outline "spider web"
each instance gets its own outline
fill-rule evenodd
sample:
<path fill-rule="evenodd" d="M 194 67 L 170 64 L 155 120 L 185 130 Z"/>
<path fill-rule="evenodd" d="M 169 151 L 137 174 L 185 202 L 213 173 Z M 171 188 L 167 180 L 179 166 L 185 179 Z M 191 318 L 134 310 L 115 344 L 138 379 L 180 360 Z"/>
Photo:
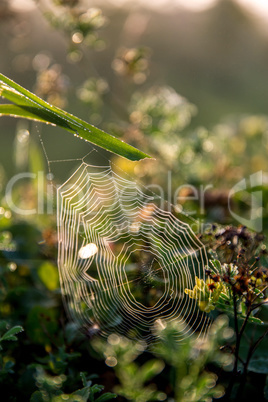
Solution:
<path fill-rule="evenodd" d="M 196 277 L 204 279 L 208 259 L 205 247 L 195 235 L 188 224 L 178 219 L 171 212 L 160 209 L 153 194 L 148 194 L 135 183 L 120 176 L 109 167 L 100 167 L 89 165 L 83 161 L 70 178 L 57 189 L 58 257 L 58 263 L 62 294 L 66 309 L 72 320 L 89 333 L 99 333 L 105 336 L 112 333 L 117 333 L 133 339 L 140 339 L 148 343 L 156 340 L 156 325 L 165 325 L 166 321 L 179 320 L 184 330 L 179 341 L 195 332 L 204 333 L 209 325 L 208 317 L 198 309 L 197 301 L 188 297 L 185 293 L 186 288 L 193 289 Z"/>

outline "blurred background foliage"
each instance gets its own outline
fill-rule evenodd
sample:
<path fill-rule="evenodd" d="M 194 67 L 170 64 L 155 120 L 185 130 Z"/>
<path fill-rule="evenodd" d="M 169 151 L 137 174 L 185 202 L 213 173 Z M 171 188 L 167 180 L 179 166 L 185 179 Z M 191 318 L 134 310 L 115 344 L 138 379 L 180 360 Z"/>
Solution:
<path fill-rule="evenodd" d="M 201 184 L 212 186 L 206 192 L 201 206 L 201 195 L 196 203 L 187 201 L 185 207 L 202 215 L 204 207 L 211 219 L 224 222 L 232 219 L 226 214 L 228 192 L 238 181 L 260 170 L 267 172 L 267 151 L 268 145 L 266 107 L 268 94 L 267 81 L 268 46 L 266 25 L 234 0 L 221 0 L 203 12 L 194 12 L 181 8 L 147 8 L 135 3 L 119 7 L 110 3 L 74 1 L 37 1 L 35 5 L 31 2 L 28 9 L 21 4 L 5 0 L 1 5 L 0 41 L 1 51 L 0 68 L 3 73 L 50 102 L 67 110 L 142 149 L 158 159 L 136 165 L 113 158 L 118 168 L 135 175 L 146 184 L 153 183 L 162 186 L 165 198 L 168 198 L 167 176 L 170 171 L 172 195 L 179 186 L 189 183 L 200 189 Z M 31 137 L 23 136 L 22 127 L 14 120 L 3 118 L 1 122 L 1 186 L 3 190 L 12 173 L 27 168 L 26 148 L 28 140 L 39 142 L 38 135 L 42 137 L 49 161 L 81 158 L 91 149 L 89 145 L 56 129 L 30 124 L 23 127 L 31 132 Z M 71 170 L 70 165 L 53 164 L 53 172 L 59 182 L 67 178 Z M 249 195 L 244 192 L 237 196 L 239 204 L 250 214 Z M 92 154 L 91 162 L 107 163 L 107 153 Z M 183 205 L 185 197 L 194 198 L 190 188 L 183 188 L 178 193 Z M 267 190 L 265 190 L 263 207 L 265 212 L 267 205 Z M 267 189 L 267 177 L 265 173 L 263 183 Z M 14 148 L 14 140 L 20 146 Z M 24 151 L 20 152 L 24 142 Z M 60 146 L 64 140 L 64 149 Z"/>
<path fill-rule="evenodd" d="M 228 211 L 228 193 L 235 184 L 262 170 L 262 206 L 258 214 L 263 216 L 263 231 L 267 232 L 268 183 L 267 179 L 268 119 L 268 35 L 266 26 L 234 0 L 221 0 L 209 9 L 197 13 L 178 7 L 147 8 L 134 3 L 119 7 L 109 2 L 73 0 L 39 0 L 27 7 L 25 2 L 2 0 L 0 6 L 0 71 L 53 104 L 65 109 L 151 154 L 157 160 L 134 163 L 97 151 L 90 155 L 90 163 L 107 164 L 111 158 L 115 170 L 129 174 L 146 185 L 155 185 L 154 191 L 164 199 L 177 192 L 171 200 L 179 212 L 183 208 L 206 223 L 236 224 Z M 1 194 L 0 219 L 0 307 L 1 319 L 0 334 L 2 347 L 0 365 L 1 392 L 11 400 L 27 400 L 38 401 L 62 401 L 108 400 L 114 397 L 110 392 L 116 392 L 118 400 L 145 401 L 149 400 L 206 401 L 222 397 L 230 376 L 233 354 L 219 352 L 219 346 L 232 341 L 233 331 L 221 317 L 212 328 L 207 343 L 199 344 L 195 337 L 181 346 L 173 340 L 180 327 L 175 325 L 161 330 L 162 343 L 154 350 L 144 352 L 144 345 L 114 336 L 106 341 L 89 342 L 94 333 L 81 334 L 66 317 L 61 300 L 56 262 L 55 202 L 48 191 L 39 205 L 40 183 L 38 172 L 47 171 L 47 160 L 62 163 L 50 163 L 53 176 L 42 176 L 42 185 L 50 189 L 51 179 L 55 185 L 67 178 L 78 160 L 93 149 L 90 145 L 57 129 L 2 117 L 0 121 L 0 190 Z M 267 397 L 267 359 L 265 353 L 263 359 L 260 354 L 249 366 L 247 392 L 259 402 Z M 13 200 L 22 208 L 41 208 L 41 213 L 22 218 L 10 209 L 4 195 L 9 179 L 23 170 L 37 175 L 35 180 L 20 182 L 13 190 Z M 250 217 L 251 192 L 260 189 L 257 185 L 233 197 L 232 208 L 243 217 Z M 20 324 L 25 330 L 21 333 L 13 331 L 18 340 L 4 338 L 8 330 Z M 259 327 L 249 331 L 241 343 L 242 352 L 246 351 L 253 332 L 261 331 Z M 262 318 L 267 324 L 267 312 L 264 308 Z M 73 166 L 63 162 L 73 158 Z M 164 189 L 160 194 L 157 185 Z"/>

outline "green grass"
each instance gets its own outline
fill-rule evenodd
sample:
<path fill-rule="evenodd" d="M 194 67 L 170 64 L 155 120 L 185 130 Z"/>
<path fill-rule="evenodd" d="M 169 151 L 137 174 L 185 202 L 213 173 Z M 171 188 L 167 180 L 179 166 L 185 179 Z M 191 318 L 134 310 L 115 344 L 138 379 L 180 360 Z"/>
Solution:
<path fill-rule="evenodd" d="M 2 74 L 0 74 L 0 95 L 13 104 L 0 104 L 0 116 L 5 115 L 39 121 L 41 122 L 58 126 L 89 142 L 132 161 L 137 161 L 146 158 L 150 158 L 150 156 L 126 143 L 71 114 L 57 107 L 51 105 Z"/>

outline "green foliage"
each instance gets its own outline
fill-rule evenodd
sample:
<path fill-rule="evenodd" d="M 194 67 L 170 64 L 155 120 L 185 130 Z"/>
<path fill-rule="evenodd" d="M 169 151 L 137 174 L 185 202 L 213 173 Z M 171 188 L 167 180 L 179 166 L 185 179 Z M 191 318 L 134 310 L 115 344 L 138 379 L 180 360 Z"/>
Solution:
<path fill-rule="evenodd" d="M 139 47 L 137 48 L 121 48 L 117 51 L 117 55 L 113 61 L 112 66 L 115 72 L 120 76 L 128 78 L 136 84 L 142 84 L 147 78 L 149 74 L 149 59 L 151 52 L 149 48 L 143 47 Z"/>
<path fill-rule="evenodd" d="M 207 370 L 208 364 L 213 364 L 225 370 L 229 370 L 232 366 L 232 357 L 228 354 L 220 351 L 219 346 L 233 337 L 233 332 L 228 326 L 228 320 L 222 315 L 211 327 L 206 338 L 200 339 L 196 336 L 186 338 L 184 342 L 178 344 L 178 337 L 188 330 L 177 321 L 156 327 L 156 331 L 161 340 L 149 351 L 154 356 L 141 365 L 139 361 L 142 357 L 145 358 L 143 342 L 135 342 L 114 334 L 110 335 L 107 341 L 95 340 L 93 344 L 94 349 L 105 356 L 107 365 L 113 367 L 121 385 L 115 386 L 115 391 L 129 400 L 144 402 L 151 400 L 166 400 L 165 393 L 156 390 L 157 379 L 166 365 L 165 371 L 170 372 L 171 383 L 176 401 L 208 401 L 212 398 L 220 398 L 225 393 L 222 385 L 217 384 L 218 378 L 216 374 Z"/>
<path fill-rule="evenodd" d="M 84 8 L 79 7 L 79 0 L 68 1 L 61 0 L 53 2 L 57 5 L 57 15 L 53 8 L 53 4 L 46 3 L 46 8 L 44 4 L 39 5 L 43 7 L 43 11 L 52 26 L 63 31 L 67 36 L 68 38 L 72 38 L 70 44 L 69 57 L 74 62 L 80 54 L 75 52 L 78 44 L 83 44 L 84 46 L 91 47 L 97 50 L 101 50 L 105 45 L 103 41 L 99 36 L 99 30 L 106 24 L 106 19 L 101 10 L 94 7 L 84 10 Z"/>
<path fill-rule="evenodd" d="M 14 374 L 13 368 L 14 366 L 14 362 L 10 359 L 6 358 L 6 359 L 2 357 L 1 351 L 3 350 L 3 346 L 2 345 L 7 341 L 17 341 L 18 339 L 16 335 L 24 330 L 21 326 L 14 326 L 5 332 L 0 338 L 0 382 L 4 380 L 8 376 Z M 5 328 L 6 328 L 7 324 L 5 321 L 1 321 L 0 326 L 1 330 Z"/>
<path fill-rule="evenodd" d="M 3 341 L 16 341 L 17 339 L 16 335 L 20 332 L 24 331 L 22 330 L 24 329 L 20 326 L 14 326 L 6 332 L 0 337 L 0 344 Z M 1 326 L 3 327 L 3 321 Z"/>
<path fill-rule="evenodd" d="M 108 341 L 104 342 L 100 340 L 95 340 L 93 346 L 98 352 L 106 356 L 106 364 L 113 367 L 120 382 L 120 385 L 114 388 L 118 394 L 124 396 L 127 400 L 143 402 L 154 400 L 163 400 L 163 392 L 159 392 L 154 384 L 146 385 L 146 383 L 150 381 L 164 369 L 164 361 L 157 359 L 152 359 L 146 362 L 142 365 L 137 364 L 135 361 L 140 354 L 144 351 L 144 343 L 131 341 L 126 338 L 122 338 L 115 334 L 113 334 L 108 337 Z"/>
<path fill-rule="evenodd" d="M 6 343 L 4 342 L 13 341 L 17 341 L 18 339 L 16 335 L 24 330 L 21 326 L 14 326 L 1 335 L 0 340 L 0 382 L 5 381 L 7 377 L 15 373 L 13 369 L 15 364 L 13 360 L 7 357 L 7 358 L 4 357 L 1 352 L 5 347 Z M 7 327 L 7 323 L 4 321 L 0 321 L 0 333 L 2 333 Z"/>
<path fill-rule="evenodd" d="M 232 362 L 232 357 L 220 351 L 219 346 L 231 338 L 234 332 L 228 328 L 228 320 L 223 316 L 217 319 L 210 329 L 205 339 L 198 339 L 195 335 L 191 338 L 186 338 L 185 342 L 180 344 L 176 341 L 181 331 L 185 331 L 180 324 L 175 322 L 168 325 L 164 328 L 161 325 L 158 329 L 161 341 L 153 350 L 161 356 L 174 367 L 174 375 L 173 384 L 177 401 L 208 401 L 212 398 L 220 398 L 224 393 L 224 389 L 222 385 L 217 385 L 217 375 L 205 369 L 209 363 L 213 363 L 226 370 L 230 369 Z"/>
<path fill-rule="evenodd" d="M 15 104 L 0 105 L 0 115 L 6 115 L 26 118 L 58 126 L 94 144 L 131 160 L 139 160 L 150 156 L 142 152 L 123 142 L 82 120 L 56 107 L 49 104 L 3 75 L 4 74 L 0 74 L 0 95 Z"/>
<path fill-rule="evenodd" d="M 0 270 L 1 274 L 0 291 L 0 304 L 1 312 L 5 319 L 0 322 L 0 382 L 1 394 L 9 401 L 24 399 L 34 401 L 63 401 L 67 399 L 73 401 L 103 401 L 115 398 L 115 394 L 105 392 L 104 385 L 97 385 L 95 379 L 97 375 L 87 375 L 89 357 L 89 353 L 86 347 L 85 339 L 73 324 L 67 322 L 58 289 L 58 278 L 55 274 L 55 267 L 46 256 L 47 252 L 46 246 L 33 247 L 40 233 L 33 224 L 25 223 L 17 224 L 10 218 L 0 222 L 3 226 L 0 256 Z M 79 374 L 81 369 L 85 370 L 82 376 L 83 387 L 81 387 L 81 378 Z M 23 323 L 23 327 L 14 323 Z M 23 336 L 19 334 L 24 329 Z M 45 276 L 44 271 L 49 273 Z"/>
<path fill-rule="evenodd" d="M 53 377 L 46 374 L 41 367 L 38 367 L 37 372 L 36 378 L 37 384 L 39 391 L 35 391 L 32 395 L 30 401 L 33 402 L 47 402 L 45 401 L 58 402 L 65 401 L 67 400 L 73 402 L 88 402 L 86 401 L 95 402 L 104 402 L 113 399 L 117 396 L 112 393 L 106 393 L 99 396 L 95 395 L 103 391 L 104 387 L 96 384 L 92 385 L 92 381 L 87 381 L 84 373 L 80 373 L 83 383 L 84 387 L 75 391 L 70 394 L 67 394 L 62 391 L 63 384 L 67 379 L 66 375 L 53 376 Z"/>
<path fill-rule="evenodd" d="M 1 337 L 0 381 L 1 395 L 7 395 L 5 400 L 58 401 L 103 401 L 115 398 L 114 390 L 123 398 L 139 402 L 152 400 L 207 401 L 221 397 L 227 388 L 226 400 L 245 400 L 245 395 L 258 401 L 268 397 L 267 369 L 268 354 L 265 339 L 268 322 L 267 310 L 264 305 L 267 261 L 263 239 L 260 234 L 253 234 L 241 227 L 225 226 L 203 236 L 213 258 L 205 281 L 198 279 L 192 289 L 188 289 L 187 294 L 199 301 L 199 307 L 213 319 L 220 314 L 205 339 L 197 338 L 197 333 L 180 345 L 175 339 L 185 330 L 176 322 L 156 328 L 160 337 L 158 345 L 148 352 L 142 342 L 133 342 L 114 334 L 105 342 L 91 339 L 91 328 L 83 328 L 89 339 L 66 317 L 59 292 L 59 284 L 56 266 L 56 242 L 53 222 L 34 217 L 31 222 L 21 222 L 9 211 L 3 198 L 0 215 L 0 312 L 4 319 L 0 325 Z M 112 67 L 122 87 L 116 99 L 108 90 L 116 88 L 109 72 L 104 78 L 97 75 L 103 70 L 91 66 L 93 58 L 88 49 L 102 50 L 105 42 L 99 37 L 99 29 L 105 25 L 106 19 L 99 9 L 86 10 L 79 0 L 57 0 L 38 3 L 48 21 L 67 38 L 67 60 L 75 65 L 73 94 L 65 83 L 63 71 L 70 71 L 70 66 L 61 68 L 52 57 L 39 53 L 32 61 L 37 71 L 35 91 L 43 100 L 2 75 L 0 79 L 1 95 L 14 104 L 0 104 L 0 113 L 39 121 L 61 127 L 75 135 L 131 160 L 139 160 L 152 155 L 160 159 L 156 164 L 130 164 L 122 158 L 114 159 L 116 169 L 134 173 L 145 183 L 160 184 L 166 192 L 167 170 L 173 173 L 171 185 L 173 190 L 186 182 L 198 186 L 209 183 L 215 187 L 205 192 L 200 214 L 209 223 L 214 220 L 231 223 L 227 212 L 228 192 L 240 179 L 258 170 L 267 171 L 267 117 L 255 115 L 236 116 L 221 121 L 209 129 L 201 127 L 193 128 L 196 107 L 166 84 L 148 90 L 141 86 L 150 76 L 150 49 L 142 46 L 117 49 Z M 76 117 L 60 109 L 69 101 L 72 97 L 71 109 L 76 106 L 72 99 L 79 99 L 79 110 L 87 110 L 90 121 L 111 121 L 110 130 L 126 142 L 143 150 L 139 151 Z M 248 213 L 252 188 L 235 195 L 232 201 L 243 218 Z M 178 208 L 196 209 L 195 194 L 182 188 L 178 193 Z M 36 148 L 31 141 L 29 166 L 33 173 L 44 168 Z M 23 195 L 32 203 L 39 189 L 22 186 L 16 197 Z M 268 203 L 267 182 L 262 185 L 264 206 Z M 206 74 L 201 71 L 202 81 L 211 67 L 214 75 L 215 68 L 206 64 Z M 87 72 L 84 76 L 77 77 L 78 66 Z M 5 173 L 0 170 L 0 192 Z M 264 228 L 266 232 L 267 212 L 264 207 Z M 228 314 L 231 329 L 222 314 Z M 25 332 L 17 337 L 23 325 Z M 194 92 L 199 91 L 194 80 Z M 50 60 L 42 64 L 42 57 Z M 207 89 L 201 91 L 208 98 Z M 173 66 L 165 61 L 170 71 Z M 31 70 L 28 75 L 34 76 L 35 71 Z M 210 106 L 200 105 L 210 111 Z M 220 19 L 226 23 L 220 12 Z M 23 153 L 19 147 L 17 154 Z"/>
<path fill-rule="evenodd" d="M 267 356 L 263 356 L 265 357 L 253 357 L 250 361 L 248 367 L 249 371 L 254 371 L 252 372 L 259 373 L 268 374 L 268 365 Z"/>
<path fill-rule="evenodd" d="M 186 288 L 185 292 L 191 298 L 197 299 L 200 310 L 208 312 L 216 309 L 228 315 L 232 321 L 235 332 L 235 344 L 231 347 L 234 351 L 234 360 L 233 375 L 227 390 L 227 397 L 231 397 L 239 366 L 241 366 L 243 373 L 239 380 L 239 384 L 237 395 L 242 394 L 244 389 L 248 370 L 258 373 L 267 374 L 267 351 L 263 352 L 259 346 L 268 333 L 268 323 L 265 308 L 267 301 L 267 288 L 268 274 L 266 250 L 262 235 L 251 233 L 245 228 L 235 228 L 229 227 L 224 230 L 215 228 L 214 233 L 209 233 L 205 239 L 211 247 L 211 251 L 215 256 L 215 250 L 219 251 L 218 256 L 221 260 L 212 260 L 206 271 L 207 277 L 206 281 L 196 278 L 196 284 L 192 290 Z"/>
<path fill-rule="evenodd" d="M 47 261 L 47 262 L 42 263 L 38 270 L 38 274 L 40 278 L 46 287 L 50 290 L 55 290 L 59 288 L 59 277 L 57 267 L 51 263 Z"/>
<path fill-rule="evenodd" d="M 222 311 L 229 315 L 234 315 L 234 293 L 236 299 L 235 303 L 237 304 L 236 313 L 238 317 L 247 318 L 248 322 L 263 324 L 261 320 L 253 315 L 255 310 L 259 308 L 263 302 L 266 288 L 266 284 L 267 272 L 251 267 L 246 272 L 232 263 L 221 265 L 217 259 L 210 261 L 212 271 L 207 268 L 208 277 L 206 281 L 195 278 L 196 284 L 193 290 L 187 289 L 184 292 L 198 301 L 198 305 L 201 310 L 207 312 L 217 309 Z M 247 317 L 249 306 L 251 308 L 250 313 Z"/>

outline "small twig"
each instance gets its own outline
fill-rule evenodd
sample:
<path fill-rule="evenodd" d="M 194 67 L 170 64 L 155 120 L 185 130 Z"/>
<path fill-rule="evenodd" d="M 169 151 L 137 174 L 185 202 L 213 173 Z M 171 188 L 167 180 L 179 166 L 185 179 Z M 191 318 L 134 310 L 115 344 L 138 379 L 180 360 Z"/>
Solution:
<path fill-rule="evenodd" d="M 251 312 L 255 310 L 257 308 L 263 305 L 264 304 L 268 303 L 268 300 L 265 300 L 257 304 L 252 306 L 251 311 Z"/>
<path fill-rule="evenodd" d="M 247 312 L 247 314 L 244 320 L 240 329 L 240 331 L 238 327 L 237 303 L 236 299 L 236 295 L 234 291 L 234 288 L 232 288 L 233 295 L 234 317 L 235 331 L 236 337 L 235 354 L 235 358 L 233 372 L 230 382 L 225 395 L 226 401 L 230 397 L 238 372 L 238 361 L 241 361 L 245 368 L 245 364 L 239 357 L 239 352 L 241 340 L 244 331 L 251 313 L 251 309 L 252 308 L 248 307 Z M 244 370 L 243 374 L 246 371 Z"/>
<path fill-rule="evenodd" d="M 250 347 L 247 359 L 245 365 L 246 369 L 247 369 L 249 362 L 254 353 L 256 349 L 263 339 L 267 336 L 268 332 L 268 327 L 261 337 L 259 337 L 255 343 Z"/>
<path fill-rule="evenodd" d="M 239 345 L 240 343 L 239 338 L 238 319 L 237 314 L 237 310 L 236 295 L 234 291 L 234 288 L 232 288 L 233 296 L 234 317 L 235 332 L 236 336 L 235 354 L 235 358 L 233 372 L 224 398 L 225 400 L 229 400 L 237 374 L 238 360 Z"/>
<path fill-rule="evenodd" d="M 250 347 L 248 354 L 247 359 L 244 365 L 243 375 L 240 384 L 237 395 L 243 392 L 244 387 L 247 374 L 247 370 L 249 362 L 255 350 L 263 338 L 267 335 L 268 331 L 268 328 L 263 335 Z M 246 326 L 251 313 L 257 306 L 252 307 L 252 303 L 258 298 L 259 294 L 255 296 L 255 298 L 251 301 L 251 305 L 248 309 L 247 314 L 240 329 L 237 340 L 236 345 L 237 352 L 237 356 L 238 358 L 239 349 L 242 336 Z M 261 293 L 263 293 L 268 287 L 267 285 L 262 291 Z M 236 360 L 236 369 L 237 371 L 237 366 L 238 360 Z M 263 301 L 262 303 L 259 303 L 259 305 L 263 305 Z"/>

